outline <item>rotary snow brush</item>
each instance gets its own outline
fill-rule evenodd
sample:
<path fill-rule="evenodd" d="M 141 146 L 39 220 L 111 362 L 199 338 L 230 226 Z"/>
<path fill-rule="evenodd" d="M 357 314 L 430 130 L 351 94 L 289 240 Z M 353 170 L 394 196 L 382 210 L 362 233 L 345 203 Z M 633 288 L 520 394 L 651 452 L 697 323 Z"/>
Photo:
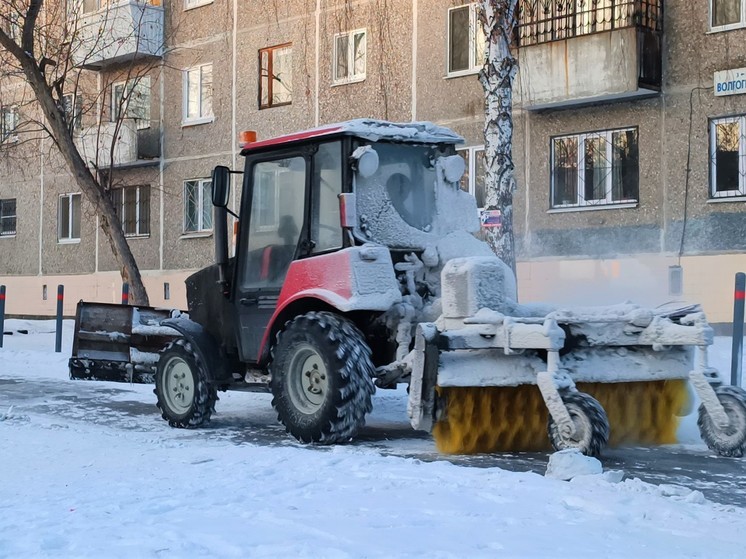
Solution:
<path fill-rule="evenodd" d="M 707 349 L 714 336 L 702 313 L 693 307 L 666 314 L 628 304 L 605 307 L 565 309 L 515 304 L 515 281 L 511 272 L 498 258 L 470 257 L 449 260 L 441 273 L 443 312 L 435 323 L 419 323 L 415 337 L 408 410 L 413 427 L 433 432 L 439 450 L 449 453 L 466 453 L 531 450 L 574 448 L 595 456 L 607 445 L 675 443 L 679 416 L 690 412 L 689 385 L 703 402 L 699 415 L 700 430 L 709 447 L 724 455 L 739 455 L 746 447 L 746 397 L 733 387 L 713 388 L 720 382 L 716 371 L 707 366 Z"/>
<path fill-rule="evenodd" d="M 435 422 L 433 434 L 438 450 L 448 454 L 465 454 L 549 450 L 551 441 L 547 438 L 548 412 L 540 391 L 536 385 L 524 385 L 516 387 L 491 387 L 439 388 L 438 393 L 445 407 L 442 420 Z M 615 383 L 578 383 L 576 388 L 597 400 L 608 416 L 610 446 L 640 444 L 647 445 L 675 443 L 679 420 L 678 416 L 686 407 L 688 396 L 686 382 L 682 380 Z"/>

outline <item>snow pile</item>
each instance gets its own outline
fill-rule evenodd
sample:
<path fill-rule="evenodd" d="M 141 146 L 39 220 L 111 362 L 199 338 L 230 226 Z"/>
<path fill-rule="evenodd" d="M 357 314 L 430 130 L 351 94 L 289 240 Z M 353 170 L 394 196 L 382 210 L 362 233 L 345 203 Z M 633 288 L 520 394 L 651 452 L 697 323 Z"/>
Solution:
<path fill-rule="evenodd" d="M 576 449 L 567 449 L 553 453 L 550 457 L 546 473 L 546 477 L 568 481 L 578 476 L 602 474 L 603 470 L 601 462 L 597 459 L 593 457 L 585 456 Z"/>

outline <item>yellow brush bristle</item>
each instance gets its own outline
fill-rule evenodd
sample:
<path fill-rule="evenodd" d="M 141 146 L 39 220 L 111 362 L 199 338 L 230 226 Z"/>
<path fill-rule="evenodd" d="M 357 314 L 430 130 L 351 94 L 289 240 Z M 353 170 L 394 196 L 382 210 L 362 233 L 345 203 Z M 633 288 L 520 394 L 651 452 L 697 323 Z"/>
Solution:
<path fill-rule="evenodd" d="M 547 409 L 536 385 L 523 385 L 516 387 L 497 387 L 437 388 L 440 396 L 446 398 L 446 419 L 435 424 L 433 432 L 438 451 L 450 454 L 468 454 L 492 452 L 545 450 L 550 448 L 547 432 Z M 577 389 L 598 399 L 607 413 L 611 430 L 610 446 L 635 443 L 650 444 L 675 443 L 678 420 L 675 414 L 683 407 L 687 397 L 686 383 L 682 380 L 618 383 L 579 383 Z"/>

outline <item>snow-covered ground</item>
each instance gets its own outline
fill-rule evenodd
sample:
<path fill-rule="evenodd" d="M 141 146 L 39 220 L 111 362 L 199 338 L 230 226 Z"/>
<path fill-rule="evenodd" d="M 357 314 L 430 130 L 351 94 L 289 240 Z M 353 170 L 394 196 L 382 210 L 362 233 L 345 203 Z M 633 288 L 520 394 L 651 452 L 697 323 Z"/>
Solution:
<path fill-rule="evenodd" d="M 6 330 L 28 329 L 30 334 L 6 336 L 0 354 L 0 557 L 641 557 L 743 557 L 746 553 L 746 509 L 707 502 L 699 492 L 671 485 L 655 486 L 632 478 L 616 483 L 614 472 L 576 477 L 570 483 L 531 473 L 515 473 L 496 468 L 474 468 L 384 455 L 369 446 L 305 447 L 283 437 L 278 445 L 254 444 L 249 436 L 242 442 L 220 435 L 220 430 L 186 431 L 172 429 L 152 411 L 133 413 L 104 412 L 76 403 L 76 394 L 102 394 L 101 384 L 67 381 L 72 324 L 67 322 L 62 354 L 54 354 L 53 322 L 26 322 L 6 320 Z M 217 411 L 226 415 L 274 417 L 266 394 L 222 393 Z M 135 409 L 152 410 L 152 386 L 111 384 L 111 398 Z M 403 392 L 377 394 L 372 423 L 403 423 Z M 65 387 L 65 399 L 37 396 L 34 407 L 17 397 L 24 382 Z M 718 338 L 712 361 L 728 376 L 729 339 Z M 696 438 L 694 431 L 685 424 L 681 434 Z"/>

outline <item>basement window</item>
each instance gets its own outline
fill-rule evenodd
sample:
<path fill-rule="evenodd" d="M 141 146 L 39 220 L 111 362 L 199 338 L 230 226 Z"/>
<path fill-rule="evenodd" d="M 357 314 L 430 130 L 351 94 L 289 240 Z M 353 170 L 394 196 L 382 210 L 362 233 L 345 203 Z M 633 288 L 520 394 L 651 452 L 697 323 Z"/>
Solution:
<path fill-rule="evenodd" d="M 637 128 L 628 128 L 556 137 L 551 139 L 551 209 L 638 203 L 639 195 L 639 173 L 638 132 Z"/>
<path fill-rule="evenodd" d="M 746 115 L 727 117 L 728 118 L 713 119 L 710 123 L 710 172 L 711 196 L 715 198 L 746 195 Z"/>

